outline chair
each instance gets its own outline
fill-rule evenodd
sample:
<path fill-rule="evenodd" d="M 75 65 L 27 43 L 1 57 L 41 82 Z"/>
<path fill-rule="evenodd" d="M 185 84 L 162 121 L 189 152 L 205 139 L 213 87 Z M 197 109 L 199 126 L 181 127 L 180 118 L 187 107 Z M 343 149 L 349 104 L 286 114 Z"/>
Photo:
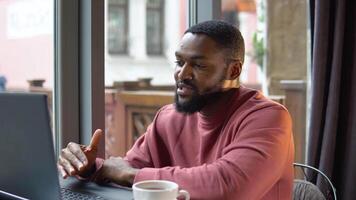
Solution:
<path fill-rule="evenodd" d="M 293 200 L 329 200 L 334 199 L 332 200 L 337 200 L 336 191 L 336 190 L 329 178 L 321 171 L 311 166 L 310 166 L 303 164 L 298 163 L 294 163 L 295 173 L 296 174 L 301 171 L 303 173 L 298 173 L 303 176 L 302 179 L 299 177 L 294 180 L 293 195 Z M 311 177 L 315 177 L 317 175 L 322 177 L 321 181 L 325 181 L 327 188 L 325 191 L 323 191 L 311 182 Z"/>

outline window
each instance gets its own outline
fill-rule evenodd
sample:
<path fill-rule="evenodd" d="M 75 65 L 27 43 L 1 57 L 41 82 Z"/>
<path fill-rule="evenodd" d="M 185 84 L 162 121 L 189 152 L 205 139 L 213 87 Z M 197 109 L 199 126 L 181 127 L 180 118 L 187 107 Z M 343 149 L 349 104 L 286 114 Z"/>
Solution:
<path fill-rule="evenodd" d="M 36 88 L 30 88 L 30 86 L 43 87 L 49 90 L 53 87 L 53 73 L 54 69 L 53 60 L 53 27 L 54 5 L 53 0 L 15 0 L 11 1 L 0 1 L 0 74 L 3 78 L 4 85 L 7 90 L 17 90 L 28 91 Z"/>
<path fill-rule="evenodd" d="M 108 13 L 108 24 L 107 22 L 108 30 L 108 37 L 107 41 L 109 54 L 126 54 L 127 52 L 127 47 L 128 27 L 127 18 L 128 5 L 127 0 L 109 0 Z"/>
<path fill-rule="evenodd" d="M 54 38 L 53 40 L 54 32 L 54 0 L 13 0 L 11 1 L 0 1 L 0 91 L 19 92 L 44 93 L 48 96 L 48 103 L 51 114 L 52 112 L 52 98 L 54 66 Z"/>
<path fill-rule="evenodd" d="M 183 0 L 157 0 L 133 1 L 126 1 L 127 13 L 114 15 L 112 10 L 117 10 L 117 5 L 108 0 L 106 7 L 106 33 L 110 32 L 110 28 L 114 26 L 112 18 L 117 18 L 116 21 L 128 23 L 127 35 L 122 39 L 122 35 L 117 33 L 113 34 L 106 34 L 105 59 L 105 147 L 106 157 L 113 156 L 124 156 L 138 135 L 142 134 L 157 109 L 141 105 L 133 105 L 134 102 L 126 102 L 122 95 L 132 92 L 134 90 L 148 89 L 157 90 L 170 90 L 174 85 L 174 79 L 173 77 L 175 65 L 175 51 L 180 39 L 187 27 L 187 1 Z M 111 43 L 119 40 L 127 40 L 127 55 L 115 55 L 111 53 Z M 134 99 L 139 100 L 144 100 L 145 98 L 135 96 Z M 124 108 L 130 104 L 129 108 Z"/>
<path fill-rule="evenodd" d="M 146 21 L 147 19 L 146 26 L 146 44 L 147 54 L 152 55 L 162 54 L 163 44 L 163 38 L 164 32 L 163 34 L 164 28 L 163 30 L 164 25 L 163 10 L 164 5 L 163 4 L 163 0 L 148 0 L 147 3 L 147 9 L 146 16 L 147 14 Z"/>

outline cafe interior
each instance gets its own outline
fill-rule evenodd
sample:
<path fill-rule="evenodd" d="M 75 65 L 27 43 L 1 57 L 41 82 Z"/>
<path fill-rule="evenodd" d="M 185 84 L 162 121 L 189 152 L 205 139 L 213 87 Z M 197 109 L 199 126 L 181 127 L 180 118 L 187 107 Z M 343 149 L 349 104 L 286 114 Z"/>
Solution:
<path fill-rule="evenodd" d="M 0 0 L 0 92 L 20 92 L 46 94 L 48 102 L 56 157 L 69 142 L 88 144 L 95 129 L 102 128 L 106 138 L 100 142 L 100 157 L 124 156 L 153 120 L 157 111 L 163 106 L 174 102 L 175 81 L 173 77 L 175 66 L 175 51 L 186 29 L 194 24 L 213 19 L 226 21 L 238 27 L 245 40 L 245 60 L 239 80 L 241 85 L 261 91 L 265 96 L 287 108 L 293 121 L 293 135 L 295 147 L 295 179 L 304 179 L 316 186 L 327 199 L 352 200 L 356 198 L 356 145 L 356 66 L 356 6 L 354 0 L 147 0 Z"/>

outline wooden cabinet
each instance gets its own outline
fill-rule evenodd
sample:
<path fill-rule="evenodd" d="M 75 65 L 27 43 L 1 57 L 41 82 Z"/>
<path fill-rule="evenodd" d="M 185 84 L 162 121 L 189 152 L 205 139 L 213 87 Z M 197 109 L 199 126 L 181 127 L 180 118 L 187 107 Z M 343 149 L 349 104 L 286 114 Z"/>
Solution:
<path fill-rule="evenodd" d="M 174 100 L 174 93 L 165 91 L 121 91 L 117 92 L 113 91 L 106 91 L 106 97 L 108 106 L 106 112 L 106 157 L 113 156 L 124 156 L 127 151 L 131 148 L 137 138 L 145 132 L 147 127 L 152 121 L 158 109 L 165 105 L 172 103 Z"/>

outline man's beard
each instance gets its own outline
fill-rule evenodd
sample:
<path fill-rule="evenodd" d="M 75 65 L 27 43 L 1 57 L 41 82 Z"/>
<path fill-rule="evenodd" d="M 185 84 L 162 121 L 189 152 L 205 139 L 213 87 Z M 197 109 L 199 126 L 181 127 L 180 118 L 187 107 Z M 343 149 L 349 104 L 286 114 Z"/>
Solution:
<path fill-rule="evenodd" d="M 220 98 L 223 92 L 221 91 L 209 92 L 207 91 L 203 93 L 205 94 L 199 94 L 197 89 L 193 84 L 189 83 L 186 83 L 184 80 L 184 83 L 190 86 L 191 86 L 194 91 L 194 92 L 190 100 L 186 102 L 179 102 L 179 98 L 176 90 L 175 95 L 175 107 L 178 112 L 187 113 L 185 114 L 190 114 L 201 111 L 206 105 Z"/>

